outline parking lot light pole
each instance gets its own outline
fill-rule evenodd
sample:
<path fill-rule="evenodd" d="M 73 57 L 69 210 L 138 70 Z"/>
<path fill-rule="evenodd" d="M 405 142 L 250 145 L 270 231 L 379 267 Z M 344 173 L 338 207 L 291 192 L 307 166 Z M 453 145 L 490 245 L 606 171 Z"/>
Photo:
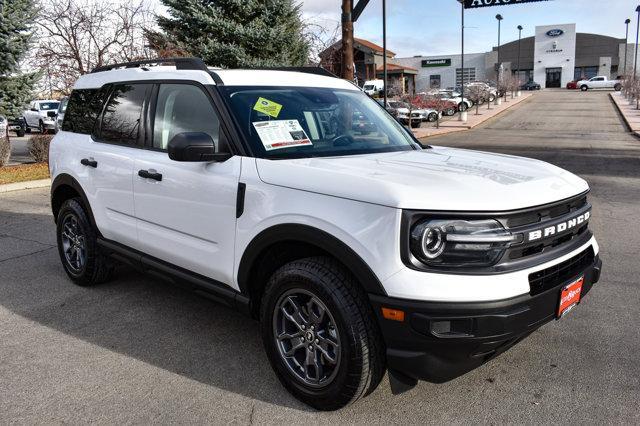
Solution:
<path fill-rule="evenodd" d="M 635 55 L 633 73 L 633 79 L 637 78 L 636 77 L 637 64 L 638 56 L 638 45 L 639 39 L 638 41 L 638 36 L 640 32 L 640 5 L 636 8 L 636 12 L 638 12 L 637 25 L 636 40 L 635 51 Z"/>
<path fill-rule="evenodd" d="M 522 25 L 518 25 L 517 28 L 519 30 L 518 47 L 517 69 L 517 73 L 518 83 L 519 81 L 520 76 L 519 74 L 520 70 L 520 66 L 521 46 L 521 33 L 523 29 Z"/>
<path fill-rule="evenodd" d="M 466 106 L 465 102 L 464 93 L 464 78 L 465 74 L 464 63 L 464 0 L 459 0 L 461 4 L 461 107 L 459 113 L 459 121 L 466 122 L 467 120 L 467 114 L 466 107 L 463 112 L 461 108 Z"/>
<path fill-rule="evenodd" d="M 627 62 L 628 42 L 628 37 L 629 25 L 631 21 L 630 19 L 626 19 L 625 22 L 626 26 L 625 45 L 624 67 L 623 68 L 623 75 L 627 76 Z"/>
<path fill-rule="evenodd" d="M 495 18 L 497 19 L 498 23 L 498 58 L 497 63 L 498 61 L 497 74 L 497 81 L 501 80 L 500 79 L 501 63 L 500 47 L 501 41 L 501 20 L 503 20 L 503 18 L 501 14 L 497 14 Z"/>

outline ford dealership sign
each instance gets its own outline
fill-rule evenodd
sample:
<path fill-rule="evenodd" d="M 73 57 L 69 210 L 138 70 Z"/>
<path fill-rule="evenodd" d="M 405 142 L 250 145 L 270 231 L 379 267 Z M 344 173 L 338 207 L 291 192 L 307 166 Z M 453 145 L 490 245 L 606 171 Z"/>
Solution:
<path fill-rule="evenodd" d="M 557 37 L 562 35 L 563 33 L 564 35 L 564 31 L 560 29 L 553 29 L 546 32 L 546 35 L 550 37 Z"/>

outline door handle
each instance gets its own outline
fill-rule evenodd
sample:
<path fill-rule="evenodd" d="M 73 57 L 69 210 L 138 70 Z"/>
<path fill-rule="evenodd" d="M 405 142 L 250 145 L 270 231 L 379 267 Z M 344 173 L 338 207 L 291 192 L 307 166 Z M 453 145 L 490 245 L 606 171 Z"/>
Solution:
<path fill-rule="evenodd" d="M 98 163 L 94 160 L 90 160 L 86 158 L 82 158 L 80 162 L 82 165 L 91 167 L 96 168 L 97 168 Z"/>
<path fill-rule="evenodd" d="M 139 170 L 138 175 L 143 178 L 153 179 L 154 180 L 158 181 L 162 181 L 162 174 L 155 172 L 151 172 L 147 170 Z"/>

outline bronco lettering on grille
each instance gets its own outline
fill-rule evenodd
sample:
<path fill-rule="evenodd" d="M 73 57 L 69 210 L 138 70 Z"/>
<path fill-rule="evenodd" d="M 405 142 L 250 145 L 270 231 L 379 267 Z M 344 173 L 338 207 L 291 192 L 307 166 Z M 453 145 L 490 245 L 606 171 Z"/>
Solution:
<path fill-rule="evenodd" d="M 552 236 L 572 229 L 586 222 L 590 217 L 590 212 L 585 212 L 585 213 L 564 222 L 552 225 L 539 230 L 531 231 L 528 234 L 528 241 L 533 241 Z"/>

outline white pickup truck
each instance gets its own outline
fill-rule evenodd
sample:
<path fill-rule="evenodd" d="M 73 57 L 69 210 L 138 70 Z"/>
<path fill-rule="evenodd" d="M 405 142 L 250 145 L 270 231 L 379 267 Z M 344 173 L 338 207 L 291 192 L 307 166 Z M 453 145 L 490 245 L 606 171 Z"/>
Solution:
<path fill-rule="evenodd" d="M 587 80 L 582 80 L 578 81 L 577 85 L 582 91 L 586 91 L 590 89 L 613 89 L 616 91 L 620 91 L 622 88 L 622 80 L 618 79 L 614 80 L 610 80 L 605 76 L 597 76 Z"/>

